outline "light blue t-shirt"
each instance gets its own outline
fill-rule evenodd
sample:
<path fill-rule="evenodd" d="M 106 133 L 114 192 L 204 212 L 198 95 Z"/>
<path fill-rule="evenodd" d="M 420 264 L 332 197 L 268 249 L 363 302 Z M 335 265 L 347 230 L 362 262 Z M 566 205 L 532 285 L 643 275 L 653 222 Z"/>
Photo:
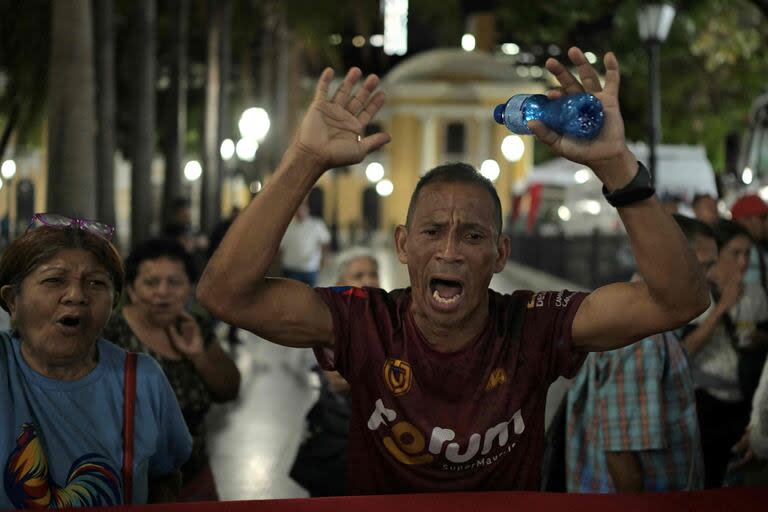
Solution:
<path fill-rule="evenodd" d="M 759 261 L 761 248 L 753 244 L 750 254 L 749 264 L 743 282 L 761 284 L 760 264 Z"/>
<path fill-rule="evenodd" d="M 122 464 L 123 392 L 125 351 L 103 339 L 98 342 L 98 364 L 90 374 L 76 381 L 61 381 L 45 377 L 30 368 L 21 354 L 19 341 L 6 332 L 0 332 L 0 469 L 3 484 L 0 488 L 0 508 L 56 508 L 86 506 L 105 506 L 123 503 Z M 157 363 L 149 357 L 139 354 L 137 363 L 135 414 L 133 504 L 147 503 L 149 479 L 166 475 L 179 468 L 191 454 L 192 441 L 171 387 Z"/>

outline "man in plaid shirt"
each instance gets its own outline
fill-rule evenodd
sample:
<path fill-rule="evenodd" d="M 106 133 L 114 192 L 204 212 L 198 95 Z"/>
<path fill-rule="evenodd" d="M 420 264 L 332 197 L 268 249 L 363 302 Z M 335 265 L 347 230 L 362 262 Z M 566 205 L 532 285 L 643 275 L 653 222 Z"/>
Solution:
<path fill-rule="evenodd" d="M 687 490 L 703 488 L 703 463 L 692 379 L 686 354 L 674 332 L 666 332 L 617 350 L 590 354 L 568 393 L 566 451 L 567 487 L 569 492 L 606 492 Z M 711 228 L 696 220 L 674 216 L 708 275 L 717 259 L 717 249 Z"/>

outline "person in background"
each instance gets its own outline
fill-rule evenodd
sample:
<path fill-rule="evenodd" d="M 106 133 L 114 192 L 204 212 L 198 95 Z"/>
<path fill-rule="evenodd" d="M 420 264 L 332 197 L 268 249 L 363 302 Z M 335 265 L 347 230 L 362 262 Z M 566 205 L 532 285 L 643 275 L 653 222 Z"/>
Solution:
<path fill-rule="evenodd" d="M 310 410 L 306 417 L 306 426 L 307 434 L 299 449 L 289 475 L 310 493 L 312 497 L 346 495 L 346 456 L 351 408 L 348 383 L 338 372 L 322 370 L 320 394 L 318 400 Z M 361 288 L 367 287 L 379 288 L 378 262 L 372 252 L 363 248 L 351 248 L 337 256 L 337 285 Z"/>
<path fill-rule="evenodd" d="M 176 240 L 154 239 L 138 245 L 126 259 L 127 302 L 111 319 L 105 331 L 107 337 L 125 349 L 149 355 L 157 361 L 165 373 L 175 394 L 194 441 L 192 455 L 183 467 L 184 483 L 180 497 L 180 501 L 206 501 L 219 499 L 208 459 L 206 444 L 205 417 L 212 403 L 234 400 L 238 394 L 240 379 L 239 370 L 214 337 L 211 322 L 199 315 L 194 315 L 185 309 L 192 293 L 192 284 L 196 278 L 190 256 Z"/>
<path fill-rule="evenodd" d="M 706 193 L 693 195 L 692 206 L 696 219 L 712 227 L 713 227 L 719 222 L 720 218 L 717 203 L 717 199 L 711 195 Z"/>
<path fill-rule="evenodd" d="M 768 212 L 768 205 L 757 195 L 751 194 L 740 197 L 731 208 L 732 220 L 742 226 L 748 231 L 753 243 L 749 258 L 749 263 L 744 282 L 759 284 L 768 295 L 768 272 L 766 268 L 766 258 L 765 249 Z"/>
<path fill-rule="evenodd" d="M 678 213 L 682 199 L 680 195 L 669 193 L 665 193 L 660 196 L 660 198 L 664 211 L 671 215 Z"/>
<path fill-rule="evenodd" d="M 214 227 L 210 235 L 207 251 L 207 257 L 209 258 L 215 251 L 229 228 L 241 211 L 241 208 L 234 206 L 231 210 L 229 215 L 218 222 Z"/>
<path fill-rule="evenodd" d="M 330 239 L 330 234 L 324 222 L 321 218 L 311 216 L 306 198 L 301 204 L 287 228 L 280 244 L 280 248 L 283 270 L 283 277 L 300 281 L 312 287 L 316 284 L 318 272 L 329 249 Z"/>
<path fill-rule="evenodd" d="M 693 382 L 687 358 L 675 332 L 664 332 L 618 350 L 590 353 L 567 394 L 566 472 L 568 492 L 624 492 L 692 490 L 701 489 L 704 483 L 704 470 Z M 704 223 L 676 214 L 675 218 L 696 256 L 704 273 L 712 274 L 717 258 L 717 247 L 712 229 Z"/>
<path fill-rule="evenodd" d="M 163 226 L 161 236 L 165 238 L 177 239 L 194 258 L 197 272 L 201 271 L 205 264 L 206 260 L 207 249 L 209 244 L 207 236 L 193 227 L 192 218 L 191 202 L 189 198 L 185 197 L 177 197 L 171 203 L 171 207 L 169 217 Z"/>
<path fill-rule="evenodd" d="M 754 396 L 750 424 L 750 428 L 748 432 L 749 440 L 752 450 L 757 457 L 764 460 L 768 460 L 768 361 L 766 361 L 761 376 L 757 391 Z"/>
<path fill-rule="evenodd" d="M 0 261 L 0 306 L 11 314 L 13 330 L 0 333 L 0 471 L 5 485 L 0 486 L 0 509 L 65 508 L 176 501 L 179 491 L 181 465 L 188 459 L 193 444 L 177 402 L 165 376 L 154 360 L 140 353 L 135 364 L 135 400 L 127 406 L 133 408 L 134 438 L 124 438 L 127 359 L 126 352 L 103 338 L 103 330 L 123 289 L 124 272 L 118 251 L 109 241 L 115 229 L 99 222 L 45 213 L 34 214 L 31 229 L 11 243 Z M 133 443 L 133 464 L 125 466 L 124 444 Z"/>
<path fill-rule="evenodd" d="M 752 242 L 748 231 L 733 221 L 721 220 L 714 230 L 719 250 L 717 265 L 711 274 L 713 299 L 711 307 L 682 331 L 682 344 L 689 354 L 695 383 L 697 407 L 704 457 L 707 488 L 721 487 L 731 452 L 731 447 L 739 440 L 748 422 L 750 391 L 740 377 L 740 359 L 756 345 L 761 345 L 766 332 L 759 327 L 768 317 L 768 303 L 760 285 L 743 283 Z"/>
<path fill-rule="evenodd" d="M 336 257 L 337 265 L 337 278 L 336 283 L 340 286 L 351 286 L 361 288 L 366 287 L 379 288 L 380 281 L 379 264 L 373 252 L 367 248 L 357 247 L 345 250 Z"/>
<path fill-rule="evenodd" d="M 760 485 L 764 486 L 768 485 L 768 359 L 763 367 L 759 383 L 753 398 L 749 424 L 742 437 L 732 450 L 736 456 L 728 466 L 729 476 L 738 483 L 750 486 Z"/>

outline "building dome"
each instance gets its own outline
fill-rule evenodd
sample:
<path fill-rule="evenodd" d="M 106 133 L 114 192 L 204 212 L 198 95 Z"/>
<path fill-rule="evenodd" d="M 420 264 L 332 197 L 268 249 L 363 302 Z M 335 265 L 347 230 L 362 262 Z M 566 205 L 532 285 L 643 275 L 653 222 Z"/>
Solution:
<path fill-rule="evenodd" d="M 444 81 L 455 82 L 500 82 L 521 81 L 516 73 L 514 64 L 505 56 L 494 56 L 484 52 L 469 52 L 455 48 L 441 48 L 419 53 L 403 61 L 391 69 L 384 78 L 385 85 L 395 85 L 403 83 Z"/>

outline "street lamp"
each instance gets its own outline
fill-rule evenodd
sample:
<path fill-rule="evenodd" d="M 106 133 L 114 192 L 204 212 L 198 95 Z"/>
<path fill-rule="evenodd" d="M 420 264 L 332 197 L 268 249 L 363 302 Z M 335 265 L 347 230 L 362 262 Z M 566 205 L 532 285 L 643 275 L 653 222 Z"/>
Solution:
<path fill-rule="evenodd" d="M 199 161 L 195 160 L 190 160 L 185 165 L 183 173 L 186 179 L 190 184 L 190 189 L 192 216 L 197 226 L 199 226 L 200 218 L 200 185 L 199 180 L 203 171 L 202 167 Z"/>
<path fill-rule="evenodd" d="M 7 183 L 7 208 L 6 217 L 8 232 L 8 243 L 12 240 L 14 235 L 14 231 L 11 220 L 12 180 L 16 173 L 17 167 L 15 161 L 11 159 L 4 161 L 0 167 L 0 174 Z"/>
<path fill-rule="evenodd" d="M 656 151 L 661 138 L 661 118 L 660 95 L 659 66 L 659 52 L 661 44 L 665 41 L 675 15 L 675 8 L 668 4 L 641 5 L 637 13 L 639 38 L 645 43 L 648 52 L 649 66 L 649 164 L 652 179 L 655 183 L 657 175 L 657 158 Z"/>
<path fill-rule="evenodd" d="M 519 135 L 508 135 L 503 140 L 501 144 L 501 150 L 505 159 L 510 162 L 518 162 L 522 157 L 525 151 L 525 147 L 524 142 Z"/>
<path fill-rule="evenodd" d="M 245 110 L 242 114 L 238 123 L 238 127 L 241 135 L 244 139 L 250 139 L 260 143 L 266 136 L 270 128 L 270 119 L 268 113 L 262 108 L 256 107 L 252 107 Z"/>

